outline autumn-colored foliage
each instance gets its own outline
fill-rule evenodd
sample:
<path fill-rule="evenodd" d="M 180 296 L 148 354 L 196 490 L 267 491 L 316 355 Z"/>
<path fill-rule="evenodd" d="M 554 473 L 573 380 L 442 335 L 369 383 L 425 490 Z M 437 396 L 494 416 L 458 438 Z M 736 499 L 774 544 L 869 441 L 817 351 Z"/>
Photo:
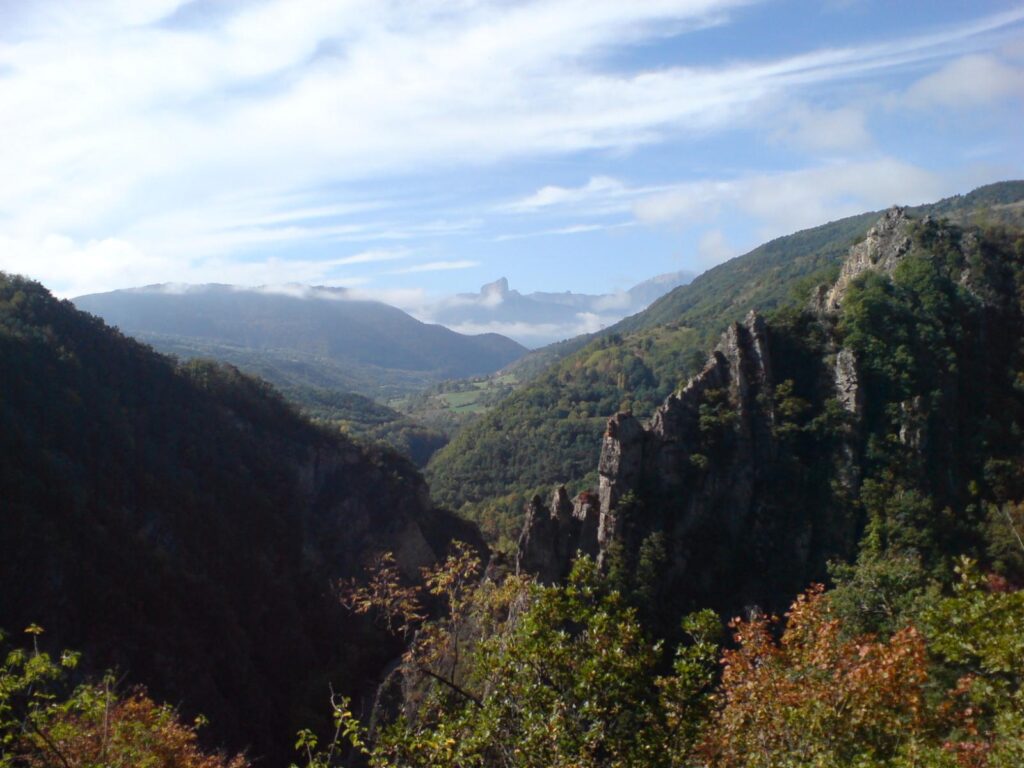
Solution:
<path fill-rule="evenodd" d="M 198 742 L 196 726 L 183 722 L 173 708 L 156 703 L 140 688 L 125 694 L 119 693 L 110 677 L 98 684 L 84 684 L 69 690 L 67 678 L 78 662 L 78 655 L 66 652 L 56 661 L 39 649 L 38 638 L 44 630 L 33 624 L 25 632 L 33 637 L 33 649 L 12 648 L 2 659 L 0 666 L 0 768 L 201 768 L 248 768 L 249 764 L 241 755 L 231 758 L 203 751 Z"/>
<path fill-rule="evenodd" d="M 28 733 L 17 749 L 24 765 L 36 768 L 89 768 L 100 765 L 109 768 L 244 768 L 249 764 L 241 757 L 230 759 L 203 751 L 199 746 L 195 729 L 179 720 L 171 707 L 157 704 L 140 689 L 123 698 L 114 697 L 103 685 L 78 691 L 72 701 L 54 708 L 38 719 L 37 729 Z"/>
<path fill-rule="evenodd" d="M 816 585 L 792 605 L 781 641 L 776 641 L 777 619 L 762 616 L 732 622 L 737 648 L 723 653 L 723 678 L 717 698 L 719 705 L 699 750 L 709 765 L 719 768 L 773 768 L 784 765 L 825 766 L 862 764 L 869 760 L 884 760 L 912 750 L 922 730 L 922 709 L 927 670 L 925 643 L 914 627 L 903 628 L 885 642 L 871 636 L 843 639 L 841 621 L 830 615 L 822 587 Z"/>

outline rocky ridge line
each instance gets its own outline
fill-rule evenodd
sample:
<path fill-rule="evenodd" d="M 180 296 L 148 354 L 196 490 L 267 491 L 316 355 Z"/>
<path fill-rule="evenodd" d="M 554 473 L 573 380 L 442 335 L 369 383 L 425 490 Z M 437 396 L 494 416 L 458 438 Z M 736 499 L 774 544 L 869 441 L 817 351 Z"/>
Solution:
<path fill-rule="evenodd" d="M 752 311 L 742 323 L 735 323 L 726 330 L 703 370 L 656 410 L 646 426 L 627 411 L 610 417 L 601 448 L 596 510 L 592 491 L 571 500 L 561 487 L 548 508 L 537 498 L 528 506 L 516 566 L 549 584 L 565 577 L 578 551 L 605 561 L 617 541 L 626 552 L 636 553 L 644 538 L 658 531 L 666 537 L 665 583 L 705 599 L 728 592 L 745 602 L 769 602 L 785 586 L 783 577 L 772 576 L 781 561 L 805 579 L 821 564 L 811 562 L 812 542 L 829 540 L 835 549 L 853 545 L 854 526 L 836 510 L 789 509 L 775 491 L 773 472 L 779 458 L 774 400 L 775 380 L 769 327 L 761 316 Z M 911 222 L 903 208 L 893 207 L 882 216 L 863 241 L 851 247 L 835 285 L 820 287 L 809 307 L 831 328 L 852 282 L 870 269 L 890 273 L 911 249 Z M 864 406 L 857 359 L 852 351 L 834 343 L 824 364 L 830 371 L 832 395 L 857 423 Z M 834 447 L 833 478 L 852 491 L 857 484 L 855 427 Z"/>

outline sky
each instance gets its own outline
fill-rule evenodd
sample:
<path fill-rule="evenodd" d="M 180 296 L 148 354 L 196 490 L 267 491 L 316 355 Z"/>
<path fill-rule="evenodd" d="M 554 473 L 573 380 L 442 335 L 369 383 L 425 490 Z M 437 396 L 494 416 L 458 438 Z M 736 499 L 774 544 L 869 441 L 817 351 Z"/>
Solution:
<path fill-rule="evenodd" d="M 520 291 L 616 292 L 661 272 L 708 269 L 771 238 L 865 210 L 926 202 L 994 181 L 1024 177 L 1024 3 L 995 0 L 543 0 L 0 0 L 0 270 L 29 275 L 63 297 L 154 283 L 309 284 L 341 286 L 412 309 L 443 295 L 471 291 L 503 275 Z"/>

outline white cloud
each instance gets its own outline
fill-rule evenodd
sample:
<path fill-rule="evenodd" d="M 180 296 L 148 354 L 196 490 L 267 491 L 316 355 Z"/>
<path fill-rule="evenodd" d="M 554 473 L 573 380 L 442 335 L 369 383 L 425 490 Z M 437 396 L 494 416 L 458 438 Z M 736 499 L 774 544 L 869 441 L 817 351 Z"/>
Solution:
<path fill-rule="evenodd" d="M 625 228 L 634 226 L 634 222 L 630 221 L 623 222 L 580 224 L 575 224 L 567 226 L 535 231 L 499 235 L 493 238 L 493 242 L 500 242 L 548 236 L 562 236 Z M 623 205 L 616 205 L 616 210 L 628 211 L 629 207 L 628 203 Z"/>
<path fill-rule="evenodd" d="M 144 253 L 131 244 L 117 239 L 96 240 L 79 243 L 64 235 L 48 235 L 39 239 L 26 239 L 0 235 L 0 269 L 36 279 L 63 297 L 69 297 L 105 290 L 113 286 L 126 287 L 161 282 L 171 275 L 182 275 L 181 266 L 172 261 Z"/>
<path fill-rule="evenodd" d="M 184 261 L 164 255 L 149 253 L 128 242 L 112 238 L 80 242 L 64 235 L 49 235 L 39 239 L 0 236 L 0 269 L 40 281 L 60 297 L 72 297 L 119 288 L 166 283 L 172 278 L 172 284 L 196 284 L 219 282 L 245 286 L 329 283 L 333 285 L 362 285 L 368 278 L 338 273 L 339 267 L 345 265 L 350 257 L 323 260 L 270 257 L 242 262 L 218 257 Z"/>
<path fill-rule="evenodd" d="M 778 116 L 778 124 L 773 132 L 773 138 L 801 149 L 814 151 L 837 152 L 862 149 L 871 144 L 871 138 L 866 126 L 866 115 L 863 109 L 851 105 L 832 109 L 817 108 L 799 101 L 784 110 Z"/>
<path fill-rule="evenodd" d="M 826 164 L 802 170 L 769 174 L 755 174 L 730 180 L 710 180 L 681 185 L 669 192 L 655 195 L 636 204 L 637 219 L 651 224 L 670 223 L 692 224 L 714 220 L 727 212 L 752 217 L 760 226 L 758 233 L 761 238 L 771 238 L 838 218 L 895 204 L 916 204 L 935 199 L 950 190 L 939 176 L 916 166 L 890 158 Z"/>
<path fill-rule="evenodd" d="M 496 333 L 507 336 L 530 348 L 534 348 L 556 341 L 570 338 L 586 333 L 596 332 L 620 319 L 620 315 L 606 317 L 593 313 L 578 313 L 574 322 L 564 323 L 545 323 L 511 322 L 465 323 L 448 325 L 450 329 L 460 333 L 471 335 L 490 333 Z"/>
<path fill-rule="evenodd" d="M 357 286 L 348 291 L 349 296 L 354 299 L 378 301 L 398 307 L 415 315 L 427 304 L 428 298 L 423 288 L 391 289 L 376 289 Z"/>
<path fill-rule="evenodd" d="M 547 0 L 543 2 L 358 0 L 243 3 L 203 25 L 160 25 L 185 3 L 168 0 L 113 0 L 103 3 L 41 0 L 20 5 L 0 34 L 0 232 L 55 262 L 59 257 L 38 245 L 55 236 L 73 239 L 66 251 L 89 249 L 90 259 L 61 258 L 68 271 L 47 270 L 61 285 L 122 285 L 130 275 L 203 273 L 219 262 L 225 282 L 253 267 L 250 284 L 286 271 L 284 265 L 267 258 L 236 268 L 238 256 L 270 245 L 405 239 L 474 229 L 478 221 L 442 221 L 413 226 L 399 214 L 385 222 L 364 216 L 387 206 L 361 195 L 366 181 L 595 150 L 628 151 L 641 145 L 723 129 L 807 88 L 975 49 L 986 34 L 1024 19 L 1022 8 L 922 36 L 756 61 L 730 61 L 716 66 L 610 69 L 607 54 L 685 30 L 721 22 L 746 0 Z M 524 211 L 573 204 L 629 210 L 635 202 L 613 178 L 596 176 L 580 189 L 549 186 L 518 203 Z M 678 197 L 646 200 L 644 218 L 670 218 L 684 202 Z M 1007 69 L 988 63 L 979 69 L 1005 83 Z M 323 264 L 299 261 L 294 270 L 317 276 Z M 231 199 L 238 189 L 259 190 L 260 199 Z M 0 268 L 12 269 L 21 257 L 2 253 Z M 802 140 L 833 142 L 814 132 Z"/>
<path fill-rule="evenodd" d="M 288 296 L 293 298 L 335 301 L 346 301 L 354 298 L 348 290 L 349 286 L 363 285 L 368 280 L 364 278 L 348 278 L 343 286 L 337 286 L 333 288 L 326 288 L 322 286 L 312 286 L 295 283 L 261 285 L 255 287 L 233 286 L 237 292 L 253 292 Z"/>
<path fill-rule="evenodd" d="M 440 271 L 459 270 L 473 268 L 480 265 L 480 261 L 468 260 L 449 260 L 447 261 L 436 261 L 419 264 L 399 269 L 389 271 L 388 274 L 407 274 Z"/>
<path fill-rule="evenodd" d="M 1008 97 L 1019 98 L 1024 97 L 1024 70 L 1007 65 L 992 55 L 978 55 L 961 57 L 947 64 L 938 71 L 915 82 L 908 90 L 903 102 L 915 107 L 970 108 L 992 103 Z"/>
<path fill-rule="evenodd" d="M 664 191 L 644 190 L 644 195 L 633 204 L 633 211 L 638 220 L 644 223 L 680 223 L 715 216 L 722 201 L 731 198 L 734 194 L 734 184 L 727 181 L 704 180 L 678 185 Z"/>
<path fill-rule="evenodd" d="M 594 176 L 584 186 L 573 188 L 550 185 L 542 188 L 525 198 L 503 206 L 500 210 L 524 213 L 556 205 L 575 204 L 599 199 L 603 201 L 629 193 L 620 181 L 606 176 Z"/>
<path fill-rule="evenodd" d="M 630 308 L 633 303 L 633 299 L 628 292 L 623 291 L 615 293 L 603 295 L 594 300 L 592 304 L 593 308 L 599 312 L 604 311 L 616 312 Z"/>
<path fill-rule="evenodd" d="M 726 235 L 719 229 L 713 229 L 703 233 L 698 242 L 698 256 L 702 264 L 709 267 L 723 262 L 737 255 L 739 251 L 728 242 Z"/>
<path fill-rule="evenodd" d="M 408 251 L 371 250 L 333 260 L 332 264 L 337 266 L 346 265 L 384 262 L 403 259 L 408 257 L 409 253 Z"/>

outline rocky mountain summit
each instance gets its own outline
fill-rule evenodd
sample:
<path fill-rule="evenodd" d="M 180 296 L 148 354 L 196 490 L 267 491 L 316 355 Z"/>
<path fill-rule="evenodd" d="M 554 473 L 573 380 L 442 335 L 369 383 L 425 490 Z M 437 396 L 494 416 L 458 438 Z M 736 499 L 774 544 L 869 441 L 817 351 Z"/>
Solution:
<path fill-rule="evenodd" d="M 818 339 L 813 349 L 795 342 L 792 329 L 776 329 L 755 311 L 726 330 L 702 371 L 665 400 L 645 425 L 627 411 L 610 417 L 602 442 L 598 488 L 573 500 L 559 487 L 548 507 L 538 498 L 529 506 L 519 546 L 518 567 L 553 583 L 565 576 L 577 551 L 592 555 L 606 565 L 611 557 L 623 557 L 633 566 L 642 549 L 656 541 L 663 564 L 660 576 L 672 600 L 734 609 L 753 604 L 774 607 L 801 584 L 823 576 L 826 559 L 852 552 L 861 525 L 853 499 L 858 494 L 865 392 L 858 358 L 836 329 L 846 296 L 857 279 L 869 271 L 890 275 L 913 248 L 913 229 L 932 222 L 910 219 L 901 207 L 887 210 L 861 242 L 851 247 L 835 284 L 818 289 L 801 321 Z M 912 440 L 915 405 L 910 401 L 903 406 L 907 424 L 899 433 L 902 441 Z"/>
<path fill-rule="evenodd" d="M 838 279 L 825 293 L 819 290 L 820 302 L 816 308 L 820 311 L 834 313 L 841 308 L 842 300 L 855 279 L 869 270 L 891 273 L 904 255 L 908 252 L 912 244 L 909 230 L 911 223 L 905 208 L 896 206 L 888 210 L 868 232 L 864 240 L 851 248 L 841 267 Z"/>
<path fill-rule="evenodd" d="M 510 287 L 508 279 L 503 277 L 482 286 L 478 293 L 461 293 L 441 300 L 422 309 L 422 319 L 439 323 L 461 333 L 496 332 L 507 336 L 531 348 L 597 331 L 641 310 L 676 287 L 689 283 L 696 276 L 690 271 L 677 271 L 656 276 L 626 290 L 602 294 L 538 291 L 523 293 Z"/>
<path fill-rule="evenodd" d="M 543 581 L 554 582 L 565 576 L 577 551 L 593 556 L 605 564 L 618 543 L 627 554 L 639 552 L 646 538 L 658 532 L 664 537 L 665 581 L 672 584 L 687 584 L 688 592 L 710 595 L 719 591 L 723 571 L 731 560 L 762 575 L 749 584 L 732 583 L 727 592 L 755 601 L 772 598 L 761 590 L 762 579 L 777 561 L 807 564 L 813 540 L 825 535 L 807 515 L 781 513 L 773 497 L 773 473 L 779 453 L 770 334 L 765 319 L 753 311 L 744 322 L 730 326 L 704 368 L 681 392 L 671 395 L 645 425 L 627 411 L 609 418 L 601 450 L 598 493 L 586 492 L 573 500 L 559 487 L 547 509 L 537 498 L 528 509 L 517 560 L 520 569 L 536 573 Z"/>

